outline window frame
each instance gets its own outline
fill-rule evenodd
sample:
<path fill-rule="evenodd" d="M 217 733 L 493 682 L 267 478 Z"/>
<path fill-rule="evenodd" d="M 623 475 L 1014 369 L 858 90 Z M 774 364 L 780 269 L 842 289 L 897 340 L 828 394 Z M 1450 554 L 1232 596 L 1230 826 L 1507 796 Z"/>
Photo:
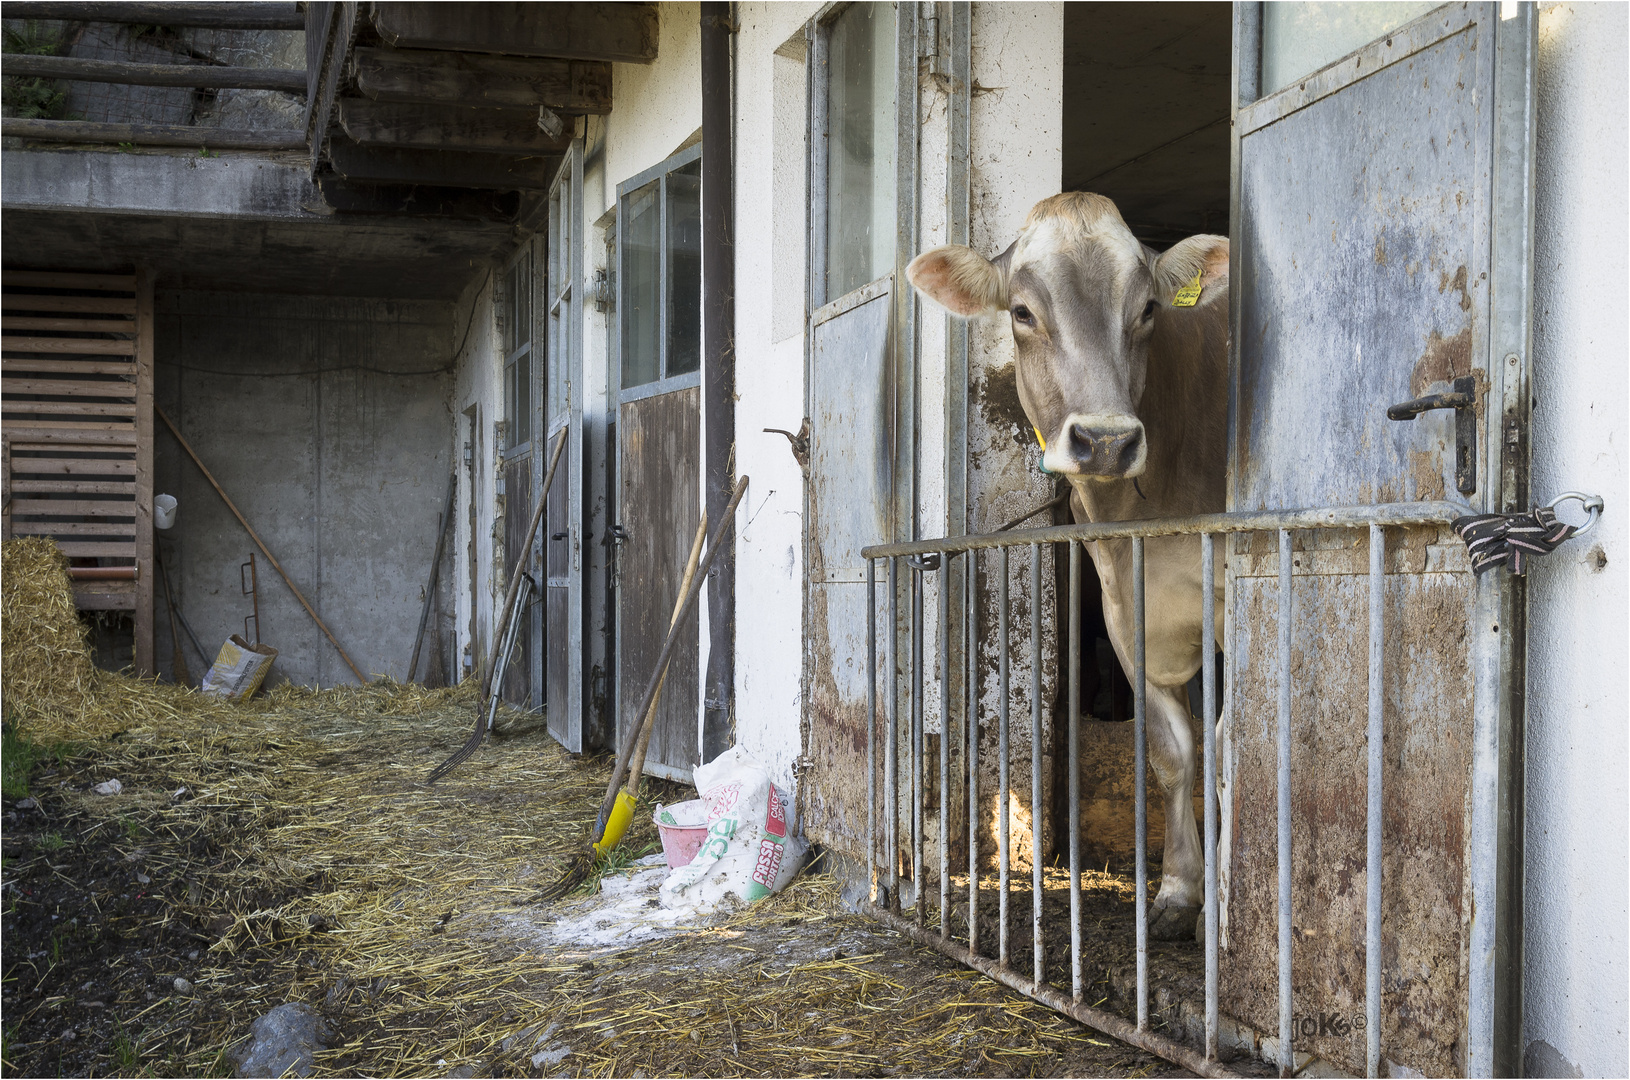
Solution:
<path fill-rule="evenodd" d="M 672 299 L 670 265 L 671 261 L 669 203 L 669 178 L 681 169 L 701 159 L 702 141 L 698 141 L 618 184 L 616 203 L 615 291 L 616 351 L 612 385 L 619 404 L 700 385 L 700 365 L 693 371 L 669 374 L 671 344 L 670 307 Z M 632 306 L 629 301 L 625 254 L 628 235 L 628 206 L 630 199 L 653 183 L 657 184 L 658 244 L 657 348 L 657 379 L 625 387 L 625 359 L 628 355 L 628 314 Z"/>

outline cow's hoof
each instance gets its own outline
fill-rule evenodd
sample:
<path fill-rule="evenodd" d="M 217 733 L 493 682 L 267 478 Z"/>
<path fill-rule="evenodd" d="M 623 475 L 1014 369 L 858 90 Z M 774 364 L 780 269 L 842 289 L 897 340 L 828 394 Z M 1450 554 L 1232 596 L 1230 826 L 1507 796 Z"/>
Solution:
<path fill-rule="evenodd" d="M 1200 906 L 1174 906 L 1164 907 L 1156 906 L 1151 909 L 1148 924 L 1148 935 L 1151 940 L 1168 941 L 1194 941 L 1201 911 Z"/>

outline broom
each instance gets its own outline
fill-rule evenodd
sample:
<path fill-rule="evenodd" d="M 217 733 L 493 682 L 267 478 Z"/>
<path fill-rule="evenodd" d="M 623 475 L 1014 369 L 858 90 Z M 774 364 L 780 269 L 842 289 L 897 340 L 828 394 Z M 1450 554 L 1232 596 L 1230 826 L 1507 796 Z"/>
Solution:
<path fill-rule="evenodd" d="M 748 477 L 743 476 L 739 480 L 707 546 L 706 553 L 688 576 L 639 710 L 635 714 L 642 720 L 628 732 L 615 763 L 589 846 L 577 854 L 559 879 L 542 890 L 535 899 L 541 901 L 560 900 L 586 880 L 597 859 L 619 843 L 631 822 L 636 802 L 638 774 L 631 781 L 632 791 L 622 790 L 622 779 L 637 752 L 642 769 L 658 698 L 672 653 L 677 644 L 680 629 L 718 551 L 725 532 L 733 520 L 735 511 L 748 486 Z"/>

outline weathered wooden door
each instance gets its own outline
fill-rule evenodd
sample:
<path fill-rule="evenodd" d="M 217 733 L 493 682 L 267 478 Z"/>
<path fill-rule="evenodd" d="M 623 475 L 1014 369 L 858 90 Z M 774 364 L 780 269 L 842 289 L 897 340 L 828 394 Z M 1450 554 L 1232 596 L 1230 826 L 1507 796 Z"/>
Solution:
<path fill-rule="evenodd" d="M 810 164 L 809 307 L 806 397 L 810 431 L 806 516 L 804 641 L 805 755 L 811 767 L 799 790 L 803 823 L 810 837 L 856 857 L 863 856 L 868 829 L 867 576 L 861 548 L 911 531 L 914 322 L 914 294 L 903 283 L 903 263 L 915 253 L 917 6 L 859 2 L 812 24 L 808 34 Z M 880 581 L 874 593 L 879 610 L 887 610 L 888 581 Z M 878 710 L 885 715 L 891 704 L 879 696 Z M 880 669 L 878 686 L 892 685 Z"/>
<path fill-rule="evenodd" d="M 547 357 L 543 417 L 544 450 L 533 454 L 535 483 L 539 488 L 556 440 L 564 429 L 567 442 L 547 497 L 549 501 L 535 541 L 535 557 L 542 567 L 545 587 L 541 617 L 544 646 L 539 652 L 540 677 L 545 688 L 548 731 L 570 751 L 583 752 L 590 723 L 585 715 L 582 671 L 583 609 L 583 478 L 584 474 L 582 308 L 582 143 L 575 140 L 552 186 L 548 204 L 546 322 Z"/>
<path fill-rule="evenodd" d="M 1235 350 L 1230 511 L 1444 500 L 1481 512 L 1527 509 L 1527 398 L 1534 16 L 1532 5 L 1431 4 L 1237 4 L 1236 198 L 1232 263 Z M 1475 580 L 1455 534 L 1436 528 L 1388 530 L 1385 581 L 1382 1052 L 1391 1073 L 1514 1075 L 1520 1021 L 1521 583 L 1499 571 Z M 1275 701 L 1282 678 L 1292 685 L 1293 1007 L 1296 1047 L 1356 1072 L 1365 1068 L 1364 945 L 1368 555 L 1361 533 L 1294 533 L 1294 636 L 1287 673 L 1277 657 L 1278 560 L 1274 537 L 1238 538 L 1228 549 L 1228 660 L 1233 699 L 1233 843 L 1221 1006 L 1261 1032 L 1277 1032 Z M 1387 419 L 1389 405 L 1454 389 L 1471 389 L 1475 408 L 1426 412 L 1408 423 Z"/>
<path fill-rule="evenodd" d="M 700 143 L 618 185 L 619 337 L 617 389 L 617 632 L 617 728 L 619 739 L 642 718 L 636 715 L 665 640 L 700 513 L 701 218 L 700 213 Z M 699 603 L 687 617 L 667 671 L 645 765 L 647 773 L 688 781 L 699 756 Z"/>

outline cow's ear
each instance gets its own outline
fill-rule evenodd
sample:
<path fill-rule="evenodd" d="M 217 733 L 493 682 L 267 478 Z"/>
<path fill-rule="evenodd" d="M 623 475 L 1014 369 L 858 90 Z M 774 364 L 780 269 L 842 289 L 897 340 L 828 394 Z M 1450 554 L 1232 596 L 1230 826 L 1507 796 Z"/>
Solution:
<path fill-rule="evenodd" d="M 1188 307 L 1203 306 L 1226 294 L 1229 274 L 1229 238 L 1215 235 L 1196 235 L 1183 240 L 1157 257 L 1152 266 L 1159 299 L 1163 305 Z M 1199 287 L 1199 297 L 1192 297 L 1192 290 L 1197 283 Z"/>
<path fill-rule="evenodd" d="M 911 261 L 906 270 L 908 279 L 917 290 L 959 316 L 968 317 L 1001 313 L 1007 309 L 1006 253 L 995 262 L 988 260 L 970 248 L 962 245 L 950 245 L 936 248 L 921 254 Z"/>

